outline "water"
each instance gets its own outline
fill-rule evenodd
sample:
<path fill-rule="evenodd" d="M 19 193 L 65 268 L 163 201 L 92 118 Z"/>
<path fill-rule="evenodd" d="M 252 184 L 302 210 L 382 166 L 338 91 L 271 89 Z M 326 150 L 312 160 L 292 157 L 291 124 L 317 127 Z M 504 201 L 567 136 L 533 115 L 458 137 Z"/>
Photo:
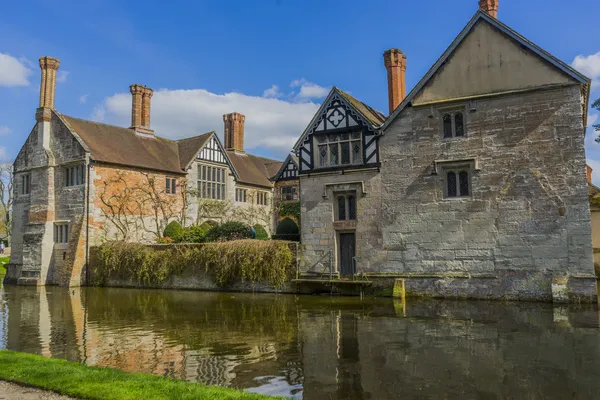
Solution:
<path fill-rule="evenodd" d="M 554 307 L 548 304 L 513 304 L 478 302 L 410 301 L 405 304 L 386 299 L 331 298 L 327 297 L 205 293 L 184 291 L 159 291 L 124 289 L 77 289 L 6 287 L 0 295 L 0 347 L 95 365 L 175 377 L 196 382 L 240 388 L 255 392 L 308 399 L 395 399 L 399 398 L 490 399 L 591 399 L 600 397 L 600 334 L 598 308 L 594 306 Z"/>

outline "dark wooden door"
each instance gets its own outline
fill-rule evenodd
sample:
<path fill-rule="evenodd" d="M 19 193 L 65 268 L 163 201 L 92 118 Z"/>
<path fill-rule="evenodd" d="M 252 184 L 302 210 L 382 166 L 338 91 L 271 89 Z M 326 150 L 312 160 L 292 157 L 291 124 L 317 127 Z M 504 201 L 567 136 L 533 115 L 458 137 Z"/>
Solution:
<path fill-rule="evenodd" d="M 340 267 L 339 271 L 341 276 L 352 276 L 354 273 L 353 263 L 353 259 L 355 255 L 355 233 L 340 233 Z"/>

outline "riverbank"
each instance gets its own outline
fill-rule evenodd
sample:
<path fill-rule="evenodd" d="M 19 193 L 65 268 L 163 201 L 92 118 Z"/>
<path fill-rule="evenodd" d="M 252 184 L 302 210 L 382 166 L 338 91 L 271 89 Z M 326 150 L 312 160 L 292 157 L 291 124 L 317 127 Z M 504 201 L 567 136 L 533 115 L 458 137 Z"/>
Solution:
<path fill-rule="evenodd" d="M 199 384 L 146 374 L 128 373 L 118 370 L 106 368 L 90 367 L 80 364 L 58 359 L 51 359 L 35 355 L 5 350 L 0 350 L 0 380 L 7 381 L 42 389 L 63 395 L 81 399 L 99 400 L 110 399 L 114 400 L 155 399 L 221 399 L 258 400 L 275 398 L 226 388 L 205 386 Z"/>

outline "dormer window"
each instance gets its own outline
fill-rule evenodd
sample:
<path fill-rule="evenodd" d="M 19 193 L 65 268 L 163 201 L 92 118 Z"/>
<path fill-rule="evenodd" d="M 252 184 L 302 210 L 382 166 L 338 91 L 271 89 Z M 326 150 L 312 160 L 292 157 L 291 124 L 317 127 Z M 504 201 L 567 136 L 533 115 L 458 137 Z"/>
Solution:
<path fill-rule="evenodd" d="M 350 133 L 335 134 L 319 135 L 315 135 L 318 149 L 318 167 L 323 168 L 357 164 L 362 164 L 362 141 L 360 132 L 354 132 Z"/>
<path fill-rule="evenodd" d="M 446 139 L 465 136 L 464 115 L 462 111 L 457 111 L 455 112 L 445 112 L 442 117 L 443 129 L 443 138 Z"/>

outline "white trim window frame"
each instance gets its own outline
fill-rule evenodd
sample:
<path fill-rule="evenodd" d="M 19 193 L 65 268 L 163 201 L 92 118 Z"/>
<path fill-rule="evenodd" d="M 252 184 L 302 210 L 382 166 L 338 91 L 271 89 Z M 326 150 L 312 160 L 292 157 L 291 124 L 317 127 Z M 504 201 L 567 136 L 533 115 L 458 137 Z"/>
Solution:
<path fill-rule="evenodd" d="M 246 203 L 247 201 L 247 189 L 240 188 L 236 188 L 235 199 L 236 202 L 242 203 Z"/>
<path fill-rule="evenodd" d="M 316 150 L 316 158 L 315 162 L 316 168 L 329 168 L 363 164 L 363 154 L 362 131 L 355 131 L 351 132 L 331 134 L 314 134 L 314 147 Z"/>
<path fill-rule="evenodd" d="M 263 191 L 257 191 L 257 205 L 261 205 L 265 206 L 268 205 L 268 193 Z"/>
<path fill-rule="evenodd" d="M 58 245 L 68 245 L 69 239 L 70 230 L 70 226 L 69 222 L 54 222 L 54 243 Z"/>
<path fill-rule="evenodd" d="M 171 195 L 175 195 L 177 192 L 176 182 L 176 178 L 166 177 L 165 188 L 165 193 Z"/>
<path fill-rule="evenodd" d="M 65 178 L 64 187 L 72 187 L 81 186 L 85 184 L 85 164 L 78 164 L 76 165 L 72 165 L 64 167 L 64 174 Z"/>
<path fill-rule="evenodd" d="M 298 191 L 297 186 L 293 185 L 294 186 L 282 186 L 280 189 L 280 201 L 297 201 L 298 199 Z"/>

